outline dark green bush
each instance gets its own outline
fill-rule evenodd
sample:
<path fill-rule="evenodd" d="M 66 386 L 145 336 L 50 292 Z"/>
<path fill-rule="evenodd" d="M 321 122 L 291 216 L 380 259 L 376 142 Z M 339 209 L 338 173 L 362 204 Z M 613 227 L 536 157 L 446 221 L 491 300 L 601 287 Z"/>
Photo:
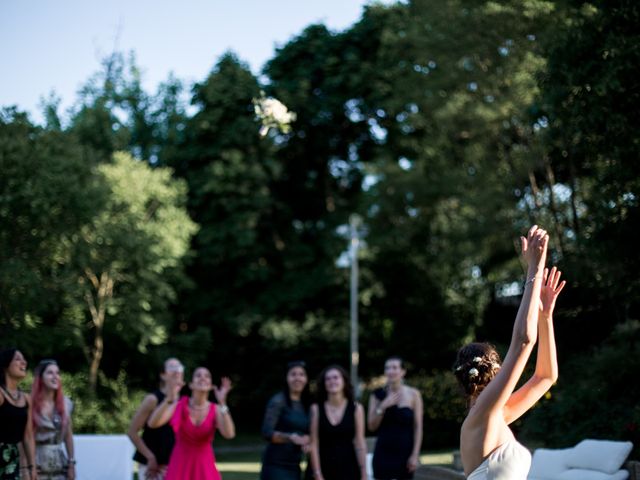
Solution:
<path fill-rule="evenodd" d="M 640 458 L 640 383 L 637 379 L 640 368 L 640 321 L 630 321 L 619 326 L 614 332 L 599 348 L 567 362 L 561 369 L 558 383 L 547 396 L 528 416 L 523 422 L 522 436 L 530 443 L 542 444 L 549 447 L 564 447 L 571 446 L 586 438 L 595 438 L 617 440 L 628 440 L 635 443 L 631 458 Z"/>

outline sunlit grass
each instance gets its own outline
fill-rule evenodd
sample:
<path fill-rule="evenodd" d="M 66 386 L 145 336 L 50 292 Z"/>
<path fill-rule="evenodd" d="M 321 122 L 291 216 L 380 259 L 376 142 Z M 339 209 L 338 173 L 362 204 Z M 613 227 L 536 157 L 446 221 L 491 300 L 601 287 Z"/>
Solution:
<path fill-rule="evenodd" d="M 261 452 L 258 450 L 249 452 L 224 452 L 217 454 L 217 466 L 222 475 L 224 480 L 255 480 L 259 478 L 261 463 Z M 420 459 L 421 463 L 427 465 L 450 466 L 453 462 L 453 450 L 432 452 L 421 454 Z"/>

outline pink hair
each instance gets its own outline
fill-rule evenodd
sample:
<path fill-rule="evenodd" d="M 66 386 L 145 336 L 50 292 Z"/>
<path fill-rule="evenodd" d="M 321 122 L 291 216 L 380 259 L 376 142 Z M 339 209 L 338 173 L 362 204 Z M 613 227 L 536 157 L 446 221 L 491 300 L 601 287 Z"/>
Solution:
<path fill-rule="evenodd" d="M 47 368 L 51 365 L 58 365 L 53 361 L 46 362 L 42 361 L 36 368 L 34 372 L 34 377 L 31 391 L 32 413 L 32 422 L 35 430 L 43 423 L 41 412 L 46 390 L 42 377 Z M 62 419 L 62 432 L 65 432 L 69 422 L 68 412 L 66 410 L 65 402 L 62 385 L 62 379 L 60 379 L 60 385 L 54 394 L 54 407 Z"/>

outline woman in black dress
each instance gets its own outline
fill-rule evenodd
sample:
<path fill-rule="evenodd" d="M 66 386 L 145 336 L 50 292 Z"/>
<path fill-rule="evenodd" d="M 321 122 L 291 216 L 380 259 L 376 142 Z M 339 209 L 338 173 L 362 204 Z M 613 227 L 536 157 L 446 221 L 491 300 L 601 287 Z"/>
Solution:
<path fill-rule="evenodd" d="M 422 436 L 423 403 L 419 390 L 402 384 L 406 373 L 401 358 L 396 356 L 386 359 L 385 366 L 386 386 L 373 391 L 369 401 L 368 422 L 369 431 L 377 432 L 377 439 L 372 462 L 374 478 L 378 480 L 405 479 L 411 479 L 418 465 Z"/>
<path fill-rule="evenodd" d="M 310 440 L 309 433 L 309 409 L 310 401 L 309 397 L 308 380 L 305 363 L 300 361 L 287 364 L 286 383 L 285 388 L 271 398 L 267 406 L 262 428 L 262 434 L 269 443 L 264 452 L 262 460 L 261 480 L 300 480 L 301 476 L 300 464 L 303 452 L 308 452 Z"/>
<path fill-rule="evenodd" d="M 14 348 L 0 351 L 0 480 L 18 480 L 21 476 L 21 469 L 23 478 L 33 479 L 37 478 L 34 457 L 35 446 L 29 405 L 30 401 L 29 395 L 20 390 L 18 385 L 26 376 L 27 363 L 21 352 Z M 20 446 L 21 444 L 25 454 L 27 465 L 20 466 Z"/>
<path fill-rule="evenodd" d="M 146 423 L 157 406 L 165 399 L 167 392 L 166 380 L 170 377 L 174 377 L 181 383 L 183 379 L 184 367 L 178 359 L 170 358 L 164 361 L 163 370 L 160 375 L 161 383 L 160 388 L 146 395 L 132 420 L 127 434 L 136 448 L 134 459 L 138 464 L 138 477 L 142 480 L 163 480 L 175 441 L 172 427 L 168 424 L 155 428 L 148 427 Z M 141 436 L 140 429 L 144 429 Z"/>
<path fill-rule="evenodd" d="M 341 366 L 333 365 L 325 369 L 320 375 L 318 381 L 318 403 L 311 406 L 311 462 L 315 480 L 366 480 L 366 445 L 364 436 L 365 424 L 363 407 L 354 400 L 353 389 L 347 372 Z"/>

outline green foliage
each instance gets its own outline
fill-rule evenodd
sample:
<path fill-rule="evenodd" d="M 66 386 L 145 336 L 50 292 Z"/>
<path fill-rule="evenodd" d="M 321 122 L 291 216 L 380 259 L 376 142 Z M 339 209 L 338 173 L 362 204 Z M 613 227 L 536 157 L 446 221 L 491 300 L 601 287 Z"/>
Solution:
<path fill-rule="evenodd" d="M 424 427 L 423 442 L 426 447 L 433 448 L 441 448 L 457 444 L 459 440 L 459 427 L 466 414 L 466 403 L 455 378 L 450 371 L 435 371 L 425 376 L 413 378 L 411 384 L 420 390 L 424 404 Z"/>
<path fill-rule="evenodd" d="M 256 428 L 266 399 L 282 384 L 282 366 L 291 358 L 306 358 L 312 376 L 328 363 L 348 360 L 348 272 L 338 260 L 348 247 L 347 220 L 354 211 L 364 219 L 360 267 L 361 375 L 371 378 L 388 355 L 401 353 L 425 397 L 425 443 L 436 446 L 457 442 L 456 427 L 465 410 L 448 371 L 458 345 L 474 338 L 508 344 L 522 275 L 511 240 L 537 222 L 554 234 L 550 260 L 560 266 L 569 282 L 555 315 L 561 364 L 561 384 L 519 425 L 532 441 L 564 446 L 584 435 L 637 439 L 639 409 L 626 400 L 637 396 L 630 376 L 637 354 L 639 289 L 637 243 L 639 212 L 637 48 L 640 8 L 632 1 L 464 1 L 416 1 L 367 5 L 359 22 L 339 33 L 313 24 L 279 48 L 259 79 L 233 54 L 224 54 L 192 91 L 192 110 L 187 110 L 183 84 L 171 76 L 154 95 L 145 92 L 134 58 L 117 53 L 104 60 L 103 69 L 87 82 L 69 119 L 58 115 L 55 95 L 45 102 L 46 127 L 36 126 L 13 108 L 0 114 L 0 321 L 3 342 L 18 343 L 29 357 L 60 354 L 70 366 L 90 362 L 90 373 L 74 372 L 69 381 L 80 403 L 78 424 L 85 431 L 122 429 L 131 412 L 121 371 L 126 368 L 128 384 L 149 386 L 165 356 L 178 355 L 188 365 L 209 364 L 215 375 L 230 374 L 236 383 L 231 401 L 242 413 L 240 422 Z M 298 114 L 290 130 L 261 137 L 252 101 L 263 90 Z M 94 383 L 96 396 L 82 389 Z"/>
<path fill-rule="evenodd" d="M 127 386 L 127 374 L 121 370 L 115 379 L 109 379 L 101 373 L 99 377 L 98 388 L 98 396 L 94 395 L 88 388 L 89 380 L 87 373 L 67 374 L 62 374 L 65 394 L 71 398 L 74 403 L 74 408 L 72 416 L 74 433 L 123 433 L 127 431 L 132 417 L 144 398 L 145 392 L 137 390 L 133 391 Z"/>
<path fill-rule="evenodd" d="M 87 162 L 80 145 L 63 132 L 44 130 L 31 124 L 25 115 L 7 108 L 0 117 L 0 169 L 2 176 L 0 183 L 0 321 L 3 328 L 3 342 L 25 343 L 25 354 L 31 351 L 50 352 L 49 340 L 54 339 L 56 344 L 69 345 L 67 333 L 57 330 L 51 331 L 52 337 L 34 335 L 36 329 L 51 327 L 64 307 L 63 293 L 73 286 L 76 280 L 65 271 L 64 266 L 72 252 L 72 242 L 80 227 L 87 223 L 103 198 L 103 191 L 95 185 L 91 165 Z"/>
<path fill-rule="evenodd" d="M 106 331 L 126 339 L 127 343 L 136 342 L 139 349 L 144 352 L 149 344 L 160 344 L 166 342 L 166 308 L 175 298 L 175 286 L 181 280 L 181 260 L 188 250 L 191 237 L 197 230 L 184 208 L 186 200 L 186 186 L 183 181 L 173 179 L 168 168 L 151 169 L 146 163 L 135 160 L 128 154 L 116 153 L 111 163 L 97 165 L 96 174 L 104 183 L 110 194 L 100 211 L 78 233 L 69 267 L 77 274 L 78 290 L 69 294 L 69 307 L 73 311 L 81 304 L 88 310 L 93 332 L 84 332 L 81 323 L 77 327 L 85 344 L 85 350 L 90 360 L 90 380 L 94 384 L 103 352 L 102 337 Z"/>

